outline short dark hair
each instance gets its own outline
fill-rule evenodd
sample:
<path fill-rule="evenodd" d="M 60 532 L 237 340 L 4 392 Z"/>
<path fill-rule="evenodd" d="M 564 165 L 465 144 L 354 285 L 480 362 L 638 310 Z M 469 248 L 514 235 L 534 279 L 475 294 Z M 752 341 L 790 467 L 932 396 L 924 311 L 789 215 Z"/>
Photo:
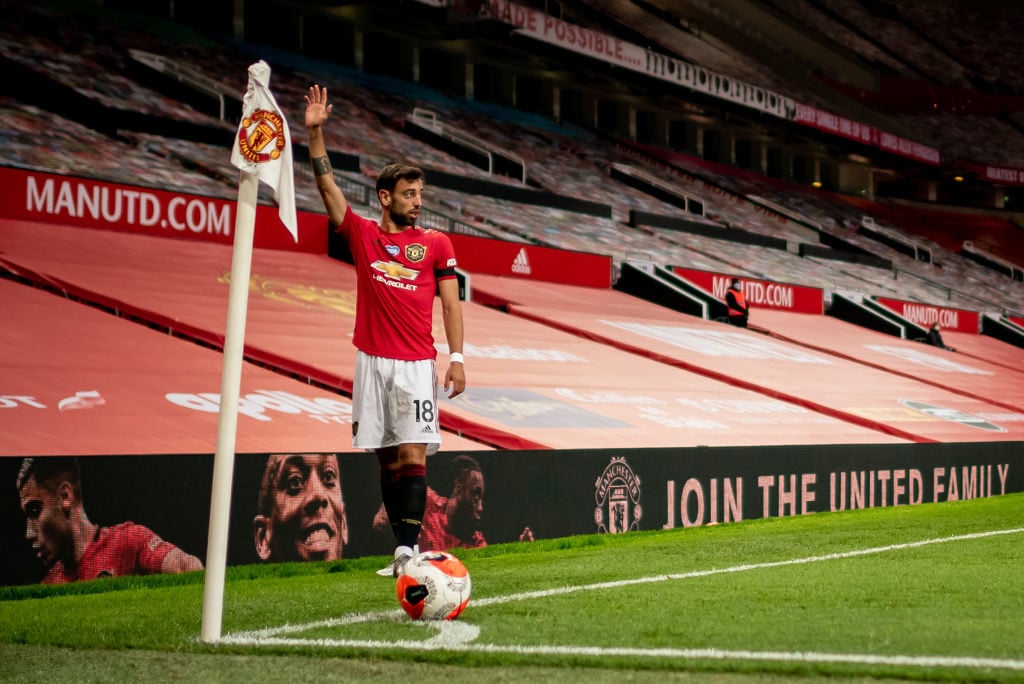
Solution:
<path fill-rule="evenodd" d="M 274 496 L 277 486 L 277 480 L 284 465 L 289 459 L 303 454 L 278 453 L 269 455 L 267 459 L 261 480 L 257 503 L 258 514 L 270 517 L 273 511 L 274 503 Z M 312 454 L 325 458 L 332 457 L 337 461 L 337 454 L 333 453 Z"/>
<path fill-rule="evenodd" d="M 462 454 L 452 459 L 451 463 L 452 471 L 454 475 L 453 481 L 456 481 L 468 473 L 473 472 L 482 472 L 479 462 L 474 458 L 468 455 Z"/>
<path fill-rule="evenodd" d="M 380 190 L 394 191 L 397 184 L 398 180 L 405 180 L 409 182 L 420 180 L 425 180 L 425 174 L 423 170 L 418 167 L 400 163 L 389 163 L 382 168 L 376 180 L 376 191 L 379 195 Z"/>
<path fill-rule="evenodd" d="M 54 491 L 61 481 L 68 481 L 72 486 L 76 497 L 81 498 L 81 473 L 78 459 L 71 457 L 29 457 L 23 459 L 16 480 L 16 487 L 19 492 L 30 479 L 34 478 L 38 484 Z"/>
<path fill-rule="evenodd" d="M 260 515 L 270 516 L 276 480 L 283 464 L 288 456 L 285 454 L 271 454 L 267 459 L 261 479 L 257 504 L 257 510 Z"/>

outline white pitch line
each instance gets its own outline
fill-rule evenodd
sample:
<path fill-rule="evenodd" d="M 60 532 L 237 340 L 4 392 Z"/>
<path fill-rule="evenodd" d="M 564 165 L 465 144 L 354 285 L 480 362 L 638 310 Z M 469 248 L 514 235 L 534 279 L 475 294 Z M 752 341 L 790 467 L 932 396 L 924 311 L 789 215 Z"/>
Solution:
<path fill-rule="evenodd" d="M 444 650 L 531 655 L 564 655 L 623 656 L 694 659 L 728 659 L 795 662 L 808 662 L 981 669 L 992 668 L 1024 671 L 1023 660 L 963 657 L 757 651 L 708 649 L 635 648 L 586 646 L 526 646 L 470 643 L 478 636 L 479 628 L 467 622 L 414 622 L 410 623 L 438 629 L 438 635 L 426 641 L 403 640 L 309 639 L 283 637 L 279 635 L 379 620 L 402 620 L 405 613 L 397 610 L 354 614 L 296 625 L 287 624 L 276 627 L 227 634 L 219 641 L 224 644 L 341 647 L 375 649 Z M 473 609 L 506 603 L 594 590 L 673 580 L 686 579 L 850 558 L 952 542 L 963 541 L 1024 532 L 1024 527 L 958 535 L 780 561 L 775 561 L 580 585 L 491 597 L 472 601 Z"/>
<path fill-rule="evenodd" d="M 245 645 L 288 646 L 315 646 L 327 648 L 399 649 L 425 651 L 451 651 L 524 655 L 557 655 L 602 657 L 617 656 L 703 660 L 734 660 L 902 666 L 978 669 L 996 669 L 1024 671 L 1024 660 L 968 657 L 888 655 L 847 653 L 754 651 L 742 650 L 649 648 L 585 646 L 532 646 L 464 643 L 457 637 L 452 639 L 444 638 L 444 628 L 453 623 L 442 623 L 440 636 L 427 641 L 399 640 L 311 639 L 272 637 L 257 642 L 226 637 L 224 643 Z"/>
<path fill-rule="evenodd" d="M 920 547 L 929 545 L 997 536 L 1024 532 L 1024 527 L 959 535 L 918 541 L 787 560 L 740 565 L 728 567 L 660 575 L 533 591 L 509 595 L 486 598 L 472 601 L 474 608 L 491 605 L 599 589 L 615 588 L 632 585 L 711 576 L 720 574 L 733 573 L 850 558 Z"/>
<path fill-rule="evenodd" d="M 396 621 L 406 615 L 400 608 L 395 610 L 350 614 L 342 617 L 325 619 L 303 624 L 286 624 L 278 626 L 254 630 L 236 632 L 223 636 L 220 641 L 224 643 L 252 643 L 263 642 L 280 634 L 285 634 L 324 628 L 342 626 L 366 622 L 391 620 Z M 417 624 L 430 624 L 428 623 L 413 623 Z"/>

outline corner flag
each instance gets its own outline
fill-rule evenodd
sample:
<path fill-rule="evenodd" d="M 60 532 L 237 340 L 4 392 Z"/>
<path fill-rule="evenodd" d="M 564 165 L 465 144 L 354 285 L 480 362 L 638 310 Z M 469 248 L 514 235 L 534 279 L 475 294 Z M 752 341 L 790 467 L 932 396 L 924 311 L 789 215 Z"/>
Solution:
<path fill-rule="evenodd" d="M 280 218 L 296 242 L 298 241 L 294 189 L 291 138 L 287 122 L 269 89 L 270 68 L 265 61 L 261 60 L 248 68 L 248 88 L 244 97 L 242 117 L 232 150 L 231 163 L 245 174 L 257 174 L 259 179 L 274 189 L 274 200 L 278 203 Z"/>
<path fill-rule="evenodd" d="M 242 119 L 231 154 L 231 163 L 240 169 L 226 329 L 224 343 L 221 387 L 205 572 L 201 638 L 207 643 L 219 641 L 221 634 L 231 493 L 233 480 L 238 408 L 244 351 L 244 341 L 259 181 L 264 181 L 273 188 L 281 220 L 298 242 L 290 134 L 286 122 L 269 89 L 270 67 L 262 60 L 249 67 L 248 90 L 244 98 Z"/>

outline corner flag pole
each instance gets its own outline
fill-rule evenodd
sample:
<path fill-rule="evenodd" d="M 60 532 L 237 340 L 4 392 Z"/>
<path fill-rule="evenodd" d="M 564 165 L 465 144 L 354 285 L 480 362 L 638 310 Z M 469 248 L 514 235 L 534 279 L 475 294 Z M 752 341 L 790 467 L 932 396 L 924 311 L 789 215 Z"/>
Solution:
<path fill-rule="evenodd" d="M 298 239 L 290 133 L 286 119 L 269 89 L 270 67 L 262 59 L 249 67 L 248 87 L 243 102 L 243 113 L 231 153 L 231 162 L 240 172 L 226 331 L 224 344 L 221 394 L 211 499 L 201 637 L 206 643 L 220 641 L 221 633 L 228 536 L 237 426 L 237 409 L 239 400 L 246 320 L 259 184 L 261 180 L 273 188 L 281 221 L 297 243 Z"/>
<path fill-rule="evenodd" d="M 259 177 L 254 173 L 240 172 L 240 179 L 229 291 L 229 299 L 224 349 L 219 419 L 213 477 L 203 603 L 201 637 L 204 642 L 217 642 L 221 634 L 228 535 L 237 425 L 237 408 L 239 399 L 249 287 L 254 236 Z"/>

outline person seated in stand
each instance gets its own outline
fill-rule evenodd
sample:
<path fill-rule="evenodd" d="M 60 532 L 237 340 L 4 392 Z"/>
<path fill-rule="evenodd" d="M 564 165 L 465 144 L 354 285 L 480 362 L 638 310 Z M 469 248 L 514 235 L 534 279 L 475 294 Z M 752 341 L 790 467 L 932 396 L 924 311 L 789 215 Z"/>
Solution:
<path fill-rule="evenodd" d="M 927 333 L 926 338 L 927 344 L 946 350 L 956 352 L 954 348 L 947 346 L 944 342 L 940 332 L 941 327 L 937 320 L 932 324 Z"/>
<path fill-rule="evenodd" d="M 748 324 L 748 308 L 741 282 L 738 278 L 733 278 L 729 289 L 726 294 L 726 303 L 728 307 L 728 322 L 734 326 L 746 328 Z"/>

